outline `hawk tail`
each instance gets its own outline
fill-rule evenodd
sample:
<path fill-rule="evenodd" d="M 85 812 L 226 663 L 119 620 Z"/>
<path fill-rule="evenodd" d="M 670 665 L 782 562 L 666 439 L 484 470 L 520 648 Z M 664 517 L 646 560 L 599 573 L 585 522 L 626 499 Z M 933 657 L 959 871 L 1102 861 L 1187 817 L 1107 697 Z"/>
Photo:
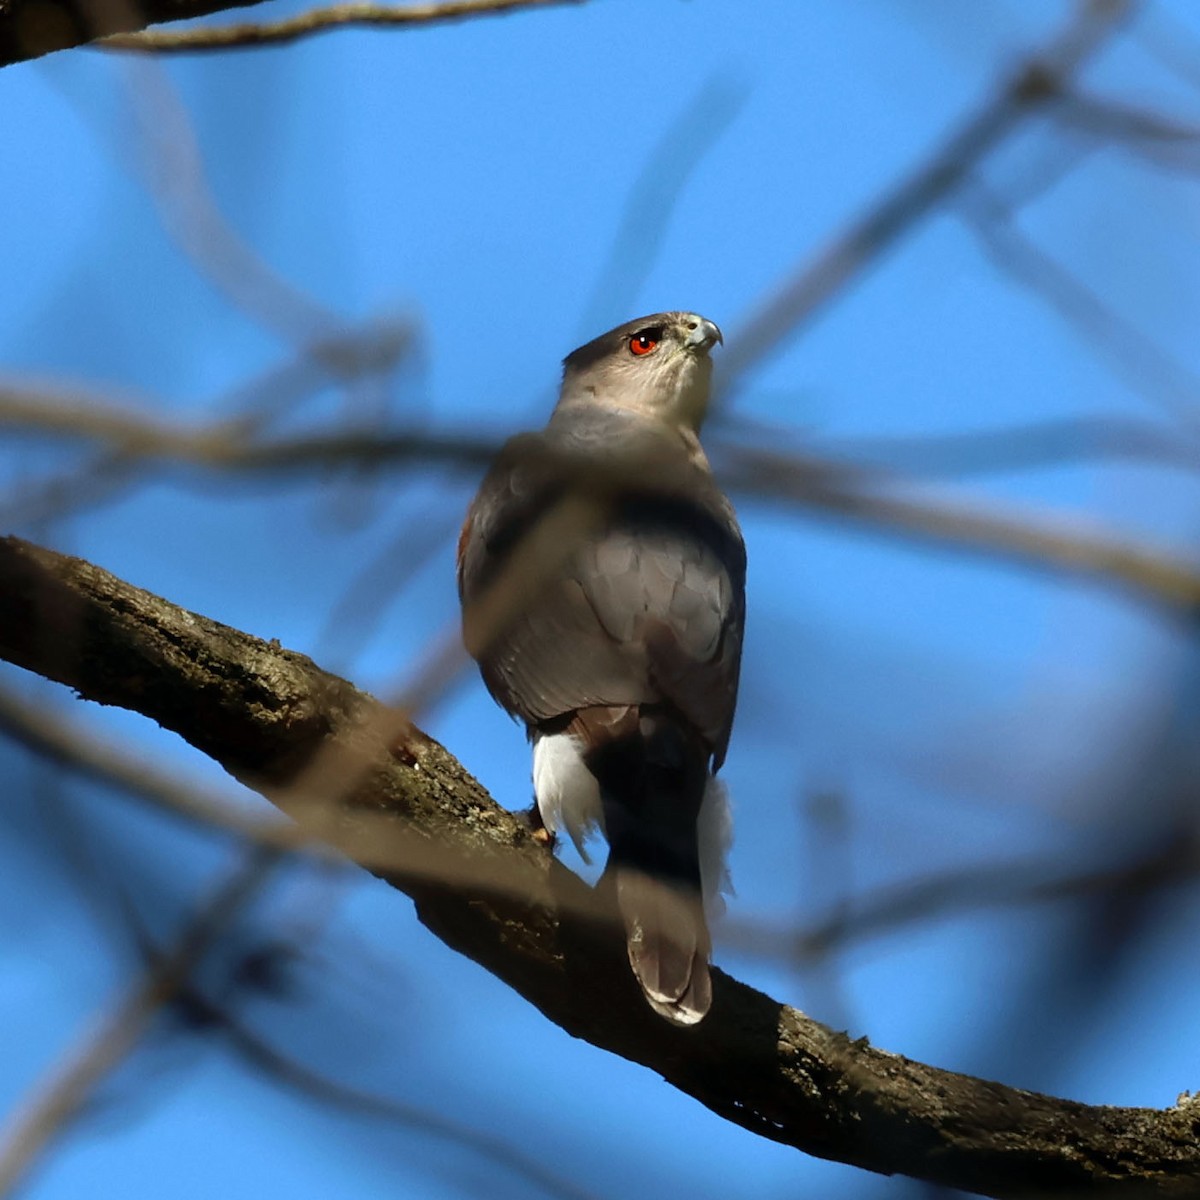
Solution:
<path fill-rule="evenodd" d="M 712 1003 L 708 962 L 712 950 L 702 892 L 701 814 L 709 784 L 708 753 L 701 738 L 676 715 L 658 706 L 643 705 L 578 709 L 569 727 L 583 746 L 586 765 L 598 782 L 605 830 L 610 846 L 608 867 L 625 928 L 630 964 L 652 1008 L 679 1025 L 691 1025 L 703 1018 Z"/>
<path fill-rule="evenodd" d="M 614 866 L 618 903 L 625 926 L 629 961 L 649 1004 L 662 1016 L 681 1026 L 693 1025 L 702 1019 L 710 1008 L 712 996 L 708 961 L 712 946 L 698 890 L 646 874 L 635 867 Z"/>

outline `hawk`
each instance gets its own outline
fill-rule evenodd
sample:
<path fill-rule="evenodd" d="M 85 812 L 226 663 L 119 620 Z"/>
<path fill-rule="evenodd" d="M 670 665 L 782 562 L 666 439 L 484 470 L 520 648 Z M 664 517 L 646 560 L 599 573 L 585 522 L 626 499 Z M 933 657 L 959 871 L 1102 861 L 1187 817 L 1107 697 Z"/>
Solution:
<path fill-rule="evenodd" d="M 744 623 L 745 547 L 731 504 L 716 484 L 698 437 L 710 397 L 711 349 L 723 339 L 715 323 L 691 312 L 668 312 L 629 321 L 567 355 L 557 404 L 543 432 L 519 435 L 503 447 L 468 511 L 458 549 L 458 587 L 464 610 L 464 635 L 490 693 L 507 712 L 524 722 L 532 743 L 535 816 L 551 837 L 564 831 L 581 851 L 593 830 L 604 832 L 632 970 L 652 1008 L 678 1025 L 697 1023 L 711 1007 L 710 938 L 704 910 L 718 904 L 732 828 L 723 791 L 713 778 L 725 758 L 736 702 Z"/>

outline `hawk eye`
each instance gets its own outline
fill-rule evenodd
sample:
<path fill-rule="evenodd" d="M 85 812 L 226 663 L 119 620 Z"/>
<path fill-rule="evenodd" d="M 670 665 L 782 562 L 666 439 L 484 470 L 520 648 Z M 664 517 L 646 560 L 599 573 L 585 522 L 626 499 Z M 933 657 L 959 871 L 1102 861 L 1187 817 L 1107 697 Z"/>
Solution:
<path fill-rule="evenodd" d="M 658 345 L 661 331 L 656 328 L 650 328 L 633 335 L 628 342 L 629 350 L 636 356 L 643 356 L 651 353 Z"/>

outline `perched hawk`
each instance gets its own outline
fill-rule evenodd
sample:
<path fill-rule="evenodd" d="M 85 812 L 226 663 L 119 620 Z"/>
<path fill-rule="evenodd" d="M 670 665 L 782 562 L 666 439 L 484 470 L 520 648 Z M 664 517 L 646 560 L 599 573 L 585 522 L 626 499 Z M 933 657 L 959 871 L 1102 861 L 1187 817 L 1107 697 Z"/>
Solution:
<path fill-rule="evenodd" d="M 458 580 L 467 643 L 495 700 L 525 724 L 532 743 L 536 811 L 551 836 L 563 829 L 579 847 L 594 828 L 604 831 L 633 970 L 653 1009 L 682 1026 L 698 1022 L 712 1004 L 705 902 L 718 901 L 731 829 L 723 793 L 712 777 L 725 758 L 736 701 L 744 619 L 745 549 L 732 507 L 715 483 L 698 437 L 710 396 L 711 348 L 723 339 L 716 324 L 693 313 L 669 312 L 626 323 L 574 351 L 565 360 L 559 401 L 544 432 L 517 436 L 504 446 L 469 510 L 459 545 Z"/>

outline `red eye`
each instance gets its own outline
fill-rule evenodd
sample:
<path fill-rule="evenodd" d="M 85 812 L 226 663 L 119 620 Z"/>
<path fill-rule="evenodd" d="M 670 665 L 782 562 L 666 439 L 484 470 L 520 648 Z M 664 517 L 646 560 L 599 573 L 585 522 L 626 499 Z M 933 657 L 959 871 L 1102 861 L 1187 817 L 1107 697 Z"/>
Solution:
<path fill-rule="evenodd" d="M 629 349 L 636 356 L 641 356 L 651 353 L 658 344 L 658 338 L 650 332 L 636 334 L 629 340 Z"/>

